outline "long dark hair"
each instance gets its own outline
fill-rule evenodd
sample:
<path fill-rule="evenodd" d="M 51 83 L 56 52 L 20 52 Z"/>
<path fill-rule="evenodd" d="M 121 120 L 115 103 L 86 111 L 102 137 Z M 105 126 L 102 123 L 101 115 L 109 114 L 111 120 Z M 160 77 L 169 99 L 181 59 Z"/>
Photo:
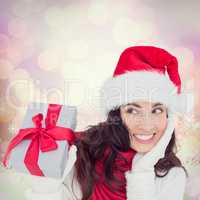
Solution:
<path fill-rule="evenodd" d="M 113 176 L 113 167 L 109 167 L 115 165 L 115 159 L 119 151 L 127 151 L 130 147 L 130 143 L 128 130 L 123 123 L 120 115 L 120 111 L 119 107 L 115 109 L 110 111 L 105 122 L 101 122 L 96 125 L 91 125 L 76 138 L 75 143 L 78 149 L 77 154 L 77 159 L 75 165 L 75 172 L 74 179 L 75 177 L 80 185 L 82 196 L 82 200 L 88 200 L 92 194 L 93 188 L 95 182 L 99 177 L 95 169 L 95 161 L 101 160 L 107 147 L 109 147 L 111 150 L 105 160 L 104 164 L 105 182 L 110 186 L 112 190 L 116 190 L 110 185 L 113 180 L 117 185 L 124 184 Z M 164 177 L 168 173 L 170 169 L 176 166 L 182 167 L 187 174 L 186 170 L 179 159 L 176 155 L 177 150 L 175 140 L 175 132 L 173 132 L 172 137 L 166 149 L 165 153 L 165 157 L 158 160 L 154 167 L 155 173 L 157 177 Z"/>

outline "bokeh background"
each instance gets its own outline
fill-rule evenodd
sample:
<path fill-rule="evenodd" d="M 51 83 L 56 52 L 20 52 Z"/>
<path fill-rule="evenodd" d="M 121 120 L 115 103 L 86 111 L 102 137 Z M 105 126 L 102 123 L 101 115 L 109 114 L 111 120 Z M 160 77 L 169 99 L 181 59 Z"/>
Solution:
<path fill-rule="evenodd" d="M 193 93 L 195 100 L 194 110 L 186 115 L 179 115 L 176 122 L 177 130 L 176 135 L 177 139 L 178 155 L 188 171 L 190 176 L 188 180 L 185 192 L 185 200 L 200 200 L 200 79 L 200 26 L 199 22 L 200 16 L 200 1 L 194 0 L 189 1 L 185 0 L 99 0 L 61 0 L 57 1 L 53 0 L 0 0 L 0 155 L 3 155 L 10 139 L 20 127 L 27 105 L 30 101 L 62 103 L 76 105 L 78 109 L 77 124 L 77 130 L 82 130 L 88 125 L 96 123 L 104 119 L 98 103 L 100 86 L 105 79 L 111 76 L 120 54 L 124 48 L 134 45 L 154 45 L 167 49 L 177 57 L 179 62 L 179 69 L 184 90 Z M 31 183 L 31 177 L 4 169 L 1 165 L 0 170 L 0 200 L 24 200 L 23 192 Z"/>

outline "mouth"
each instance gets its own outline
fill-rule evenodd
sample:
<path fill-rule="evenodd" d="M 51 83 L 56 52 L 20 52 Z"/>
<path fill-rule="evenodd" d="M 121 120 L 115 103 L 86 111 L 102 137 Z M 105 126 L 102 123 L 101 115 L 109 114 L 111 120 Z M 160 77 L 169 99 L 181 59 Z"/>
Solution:
<path fill-rule="evenodd" d="M 157 133 L 152 133 L 154 134 L 133 134 L 135 140 L 140 143 L 147 144 L 151 143 L 153 141 L 156 134 Z"/>

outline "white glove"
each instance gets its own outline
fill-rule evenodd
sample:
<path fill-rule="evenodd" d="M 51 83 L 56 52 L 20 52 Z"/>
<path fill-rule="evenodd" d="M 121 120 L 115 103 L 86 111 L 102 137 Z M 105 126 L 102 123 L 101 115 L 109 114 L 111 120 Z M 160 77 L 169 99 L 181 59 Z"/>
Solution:
<path fill-rule="evenodd" d="M 76 160 L 77 156 L 76 157 L 77 148 L 75 145 L 71 145 L 71 146 L 68 153 L 69 153 L 67 162 L 66 167 L 64 171 L 63 175 L 61 179 L 57 179 L 53 178 L 36 176 L 32 176 L 32 183 L 31 188 L 25 191 L 25 196 L 27 200 L 63 200 L 63 196 L 64 190 L 65 187 L 63 183 L 66 177 L 69 173 L 73 166 Z"/>
<path fill-rule="evenodd" d="M 125 173 L 126 178 L 127 182 L 127 199 L 130 200 L 156 200 L 155 195 L 156 197 L 155 190 L 156 192 L 154 166 L 160 158 L 164 157 L 165 152 L 167 145 L 168 145 L 175 127 L 174 122 L 174 115 L 171 111 L 168 114 L 168 122 L 167 127 L 163 135 L 156 145 L 154 146 L 152 150 L 148 152 L 143 155 L 134 163 L 132 163 L 132 170 Z"/>

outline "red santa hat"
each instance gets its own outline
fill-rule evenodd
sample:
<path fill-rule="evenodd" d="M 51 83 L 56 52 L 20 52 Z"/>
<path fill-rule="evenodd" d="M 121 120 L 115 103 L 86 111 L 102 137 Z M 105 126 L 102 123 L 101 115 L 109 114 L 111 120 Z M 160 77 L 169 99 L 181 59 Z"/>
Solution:
<path fill-rule="evenodd" d="M 153 102 L 159 102 L 165 105 L 174 112 L 178 112 L 185 113 L 191 111 L 193 99 L 190 94 L 185 94 L 181 89 L 181 80 L 179 74 L 178 67 L 178 63 L 176 57 L 171 54 L 164 49 L 152 46 L 135 46 L 127 48 L 123 51 L 120 57 L 116 67 L 114 71 L 113 76 L 105 81 L 101 89 L 101 104 L 106 114 L 111 110 L 116 108 L 122 105 L 136 101 L 143 100 Z"/>

